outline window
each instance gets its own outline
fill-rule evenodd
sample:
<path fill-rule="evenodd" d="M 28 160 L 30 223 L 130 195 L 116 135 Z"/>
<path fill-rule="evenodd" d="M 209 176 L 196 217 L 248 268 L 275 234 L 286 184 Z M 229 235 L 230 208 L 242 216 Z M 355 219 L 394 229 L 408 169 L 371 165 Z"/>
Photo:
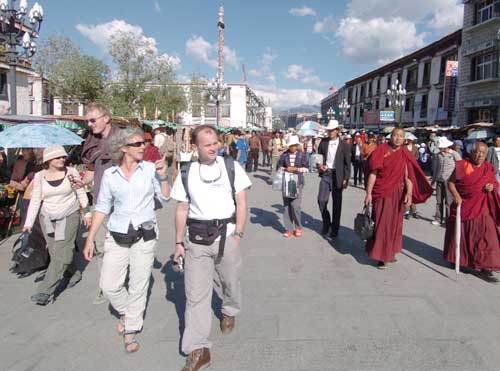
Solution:
<path fill-rule="evenodd" d="M 364 111 L 363 107 L 360 107 L 360 122 L 363 122 Z"/>
<path fill-rule="evenodd" d="M 407 73 L 406 82 L 406 88 L 407 90 L 414 89 L 417 87 L 418 77 L 418 67 L 414 67 L 410 69 L 409 69 Z"/>
<path fill-rule="evenodd" d="M 375 103 L 375 110 L 379 110 L 379 104 L 380 106 L 379 101 L 380 100 L 376 100 Z"/>
<path fill-rule="evenodd" d="M 379 78 L 377 79 L 376 88 L 376 93 L 379 94 L 380 92 L 381 81 L 380 83 L 381 78 Z"/>
<path fill-rule="evenodd" d="M 497 122 L 497 111 L 496 107 L 494 108 L 486 108 L 472 109 L 468 111 L 468 122 L 472 123 L 479 122 L 490 122 L 492 123 Z"/>
<path fill-rule="evenodd" d="M 385 108 L 389 107 L 390 104 L 389 99 L 390 98 L 385 98 Z"/>
<path fill-rule="evenodd" d="M 423 81 L 423 85 L 425 86 L 430 84 L 431 63 L 432 62 L 426 62 L 424 65 Z"/>
<path fill-rule="evenodd" d="M 360 102 L 364 101 L 365 95 L 365 87 L 364 85 L 360 87 Z"/>
<path fill-rule="evenodd" d="M 397 80 L 399 83 L 403 83 L 402 82 L 401 72 L 398 72 L 397 75 Z"/>
<path fill-rule="evenodd" d="M 388 77 L 387 89 L 390 89 L 392 84 L 392 74 L 389 74 Z"/>
<path fill-rule="evenodd" d="M 493 17 L 500 16 L 500 0 L 486 0 L 478 2 L 475 6 L 476 10 L 475 17 L 475 24 L 479 24 L 487 21 Z"/>
<path fill-rule="evenodd" d="M 420 110 L 420 117 L 422 118 L 426 118 L 427 116 L 428 97 L 428 96 L 429 95 L 423 95 L 422 98 Z"/>
<path fill-rule="evenodd" d="M 489 54 L 484 54 L 473 58 L 472 62 L 471 81 L 478 81 L 498 77 L 498 53 L 491 53 Z"/>
<path fill-rule="evenodd" d="M 368 96 L 371 97 L 372 95 L 372 84 L 371 80 L 368 84 Z"/>
<path fill-rule="evenodd" d="M 405 103 L 404 111 L 407 112 L 412 112 L 413 115 L 415 102 L 415 97 L 413 96 L 411 96 L 406 98 Z"/>
<path fill-rule="evenodd" d="M 6 100 L 7 98 L 7 74 L 5 73 L 0 73 L 0 99 L 2 99 Z"/>
<path fill-rule="evenodd" d="M 347 99 L 349 104 L 350 104 L 354 103 L 352 101 L 352 89 L 348 89 L 348 94 Z"/>
<path fill-rule="evenodd" d="M 444 93 L 445 92 L 441 91 L 439 93 L 438 108 L 443 108 L 444 104 Z"/>
<path fill-rule="evenodd" d="M 35 101 L 31 100 L 29 102 L 29 114 L 32 114 L 30 115 L 34 114 L 34 102 Z"/>
<path fill-rule="evenodd" d="M 447 61 L 457 61 L 458 59 L 458 55 L 457 53 L 453 53 L 442 57 L 441 59 L 440 74 L 440 83 L 443 83 L 444 81 L 445 76 L 446 68 Z"/>

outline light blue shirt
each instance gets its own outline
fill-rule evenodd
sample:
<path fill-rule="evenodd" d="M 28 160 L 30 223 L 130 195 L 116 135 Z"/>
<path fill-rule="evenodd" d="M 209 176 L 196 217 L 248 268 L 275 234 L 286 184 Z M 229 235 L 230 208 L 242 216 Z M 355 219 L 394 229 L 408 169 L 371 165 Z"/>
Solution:
<path fill-rule="evenodd" d="M 130 223 L 136 230 L 142 224 L 146 222 L 156 222 L 156 214 L 154 210 L 154 196 L 156 195 L 160 201 L 164 201 L 168 200 L 161 194 L 161 188 L 154 164 L 147 162 L 141 161 L 129 180 L 126 179 L 120 167 L 115 165 L 105 171 L 101 183 L 97 202 L 95 210 L 104 214 L 109 215 L 108 228 L 111 231 L 121 233 L 127 233 Z"/>

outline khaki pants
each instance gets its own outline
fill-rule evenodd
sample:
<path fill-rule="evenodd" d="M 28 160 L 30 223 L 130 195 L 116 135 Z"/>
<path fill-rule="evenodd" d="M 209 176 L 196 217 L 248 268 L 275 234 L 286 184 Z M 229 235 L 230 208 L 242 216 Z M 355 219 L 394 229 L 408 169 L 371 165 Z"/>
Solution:
<path fill-rule="evenodd" d="M 228 237 L 226 241 L 224 255 L 220 263 L 215 265 L 215 259 L 218 253 L 219 241 L 209 246 L 186 243 L 185 268 L 184 276 L 186 296 L 185 327 L 182 340 L 182 350 L 186 355 L 197 349 L 211 346 L 208 340 L 210 333 L 212 318 L 212 310 L 211 305 L 213 288 L 214 274 L 216 272 L 221 282 L 222 292 L 222 313 L 229 316 L 235 316 L 240 312 L 241 304 L 240 270 L 242 263 L 240 248 L 232 237 Z"/>
<path fill-rule="evenodd" d="M 280 157 L 281 156 L 272 156 L 271 163 L 271 182 L 273 181 L 276 174 L 276 170 Z"/>
<path fill-rule="evenodd" d="M 77 211 L 70 215 L 66 218 L 65 237 L 64 241 L 55 241 L 53 237 L 48 236 L 45 229 L 44 216 L 40 213 L 40 221 L 43 233 L 46 240 L 50 258 L 50 263 L 47 269 L 44 279 L 38 286 L 37 292 L 52 295 L 62 279 L 65 272 L 71 264 L 73 260 L 73 256 L 76 237 L 80 221 L 80 213 Z"/>
<path fill-rule="evenodd" d="M 143 315 L 145 310 L 147 295 L 151 274 L 157 240 L 155 239 L 146 242 L 142 239 L 130 247 L 123 247 L 115 243 L 113 237 L 108 233 L 104 246 L 104 253 L 100 281 L 100 287 L 103 292 L 104 297 L 108 299 L 110 303 L 119 314 L 124 316 L 125 326 L 125 332 L 141 331 L 143 324 Z M 128 291 L 124 286 L 125 281 L 127 274 L 129 270 Z"/>

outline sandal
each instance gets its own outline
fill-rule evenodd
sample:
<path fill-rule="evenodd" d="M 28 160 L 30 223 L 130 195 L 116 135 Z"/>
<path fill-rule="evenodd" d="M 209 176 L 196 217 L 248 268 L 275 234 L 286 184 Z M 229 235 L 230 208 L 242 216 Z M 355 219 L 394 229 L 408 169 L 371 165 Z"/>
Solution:
<path fill-rule="evenodd" d="M 135 337 L 136 332 L 125 332 L 124 335 L 124 349 L 126 354 L 130 354 L 134 353 L 138 351 L 140 347 L 139 343 L 135 338 Z M 127 335 L 132 335 L 134 336 L 130 341 L 126 341 L 125 339 Z M 131 347 L 132 345 L 136 345 L 136 346 L 130 349 L 130 345 Z"/>
<path fill-rule="evenodd" d="M 117 327 L 117 331 L 120 336 L 123 336 L 125 332 L 125 328 L 124 315 L 122 315 L 121 317 L 120 315 L 119 321 Z"/>
<path fill-rule="evenodd" d="M 293 233 L 288 231 L 284 233 L 283 236 L 283 237 L 288 238 L 292 237 L 293 235 Z"/>
<path fill-rule="evenodd" d="M 296 229 L 294 232 L 295 237 L 302 237 L 303 234 L 301 229 Z"/>

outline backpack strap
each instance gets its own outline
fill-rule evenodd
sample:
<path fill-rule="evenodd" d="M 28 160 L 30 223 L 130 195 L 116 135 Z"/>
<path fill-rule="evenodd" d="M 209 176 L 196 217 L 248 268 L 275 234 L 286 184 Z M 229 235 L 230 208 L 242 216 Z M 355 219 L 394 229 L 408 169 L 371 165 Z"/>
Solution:
<path fill-rule="evenodd" d="M 226 169 L 230 183 L 232 191 L 232 195 L 235 206 L 236 204 L 236 199 L 235 194 L 236 196 L 235 185 L 235 167 L 234 160 L 232 157 L 228 156 L 229 157 L 224 157 L 224 161 Z"/>
<path fill-rule="evenodd" d="M 188 202 L 190 202 L 190 196 L 188 182 L 189 171 L 192 163 L 191 161 L 186 163 L 185 163 L 182 165 L 180 170 L 181 174 L 181 178 L 183 186 L 187 196 Z"/>

